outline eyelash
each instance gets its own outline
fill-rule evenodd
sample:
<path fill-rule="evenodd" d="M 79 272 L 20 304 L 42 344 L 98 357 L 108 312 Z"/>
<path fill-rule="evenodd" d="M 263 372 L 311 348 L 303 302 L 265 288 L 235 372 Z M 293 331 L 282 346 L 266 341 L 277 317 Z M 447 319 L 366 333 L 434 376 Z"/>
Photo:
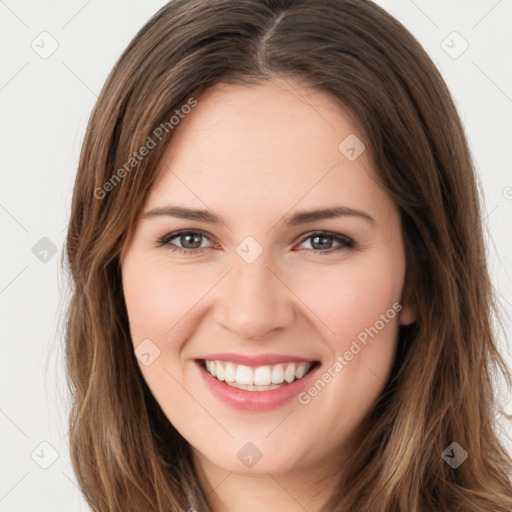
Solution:
<path fill-rule="evenodd" d="M 332 239 L 340 244 L 340 246 L 328 249 L 323 251 L 315 249 L 301 249 L 309 253 L 313 253 L 323 255 L 332 253 L 338 250 L 352 248 L 354 245 L 354 241 L 346 236 L 324 231 L 315 231 L 308 234 L 302 238 L 299 245 L 303 243 L 307 240 L 316 236 L 319 236 Z M 210 247 L 191 249 L 182 248 L 171 244 L 171 240 L 187 234 L 196 235 L 200 235 L 208 239 L 207 235 L 199 231 L 187 230 L 183 230 L 167 234 L 158 240 L 158 247 L 168 246 L 169 250 L 188 254 L 195 254 L 203 252 L 205 249 L 209 249 Z"/>

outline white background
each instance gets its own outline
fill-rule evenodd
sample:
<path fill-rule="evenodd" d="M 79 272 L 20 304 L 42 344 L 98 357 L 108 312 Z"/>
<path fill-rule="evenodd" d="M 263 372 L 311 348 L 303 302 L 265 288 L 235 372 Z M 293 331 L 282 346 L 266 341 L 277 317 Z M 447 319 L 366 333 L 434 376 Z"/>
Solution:
<path fill-rule="evenodd" d="M 126 45 L 146 20 L 166 2 L 162 1 L 78 0 L 38 2 L 34 0 L 0 0 L 0 218 L 1 239 L 0 262 L 0 512 L 44 512 L 88 510 L 76 484 L 68 457 L 67 412 L 64 376 L 59 345 L 62 338 L 62 308 L 66 287 L 61 268 L 62 252 L 77 161 L 89 114 L 107 75 Z M 486 220 L 490 235 L 488 247 L 494 283 L 506 312 L 512 310 L 511 258 L 512 178 L 511 132 L 512 124 L 512 0 L 379 0 L 379 4 L 391 12 L 418 38 L 440 69 L 456 101 L 468 135 L 484 191 Z M 56 247 L 56 254 L 48 253 L 48 262 L 41 261 L 31 249 L 45 236 Z M 511 365 L 511 318 L 504 319 L 507 335 L 500 338 L 501 349 Z M 34 51 L 31 45 L 47 50 L 58 43 L 57 51 L 44 60 Z M 502 404 L 512 397 L 502 396 Z M 466 44 L 467 50 L 456 58 Z"/>

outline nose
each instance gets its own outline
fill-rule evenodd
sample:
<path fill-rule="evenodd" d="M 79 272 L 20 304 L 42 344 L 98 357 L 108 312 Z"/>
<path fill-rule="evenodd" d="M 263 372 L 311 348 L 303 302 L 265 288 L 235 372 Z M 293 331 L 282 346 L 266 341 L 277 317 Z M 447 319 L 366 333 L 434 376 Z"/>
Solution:
<path fill-rule="evenodd" d="M 282 278 L 271 267 L 267 258 L 262 255 L 255 261 L 249 264 L 240 258 L 234 261 L 234 267 L 220 284 L 217 291 L 216 312 L 216 321 L 223 327 L 230 330 L 242 339 L 262 339 L 269 336 L 271 332 L 286 328 L 293 323 L 295 312 L 293 301 L 293 294 Z"/>

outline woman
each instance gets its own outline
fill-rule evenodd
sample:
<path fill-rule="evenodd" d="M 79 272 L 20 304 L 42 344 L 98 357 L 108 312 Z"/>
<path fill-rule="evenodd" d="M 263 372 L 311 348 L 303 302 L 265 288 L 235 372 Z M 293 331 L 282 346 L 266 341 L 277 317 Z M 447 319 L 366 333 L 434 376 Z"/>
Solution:
<path fill-rule="evenodd" d="M 401 24 L 369 0 L 252 0 L 176 0 L 163 7 L 136 35 L 110 74 L 91 117 L 82 150 L 74 193 L 66 248 L 75 291 L 69 308 L 66 346 L 67 368 L 74 401 L 70 417 L 71 456 L 80 486 L 93 511 L 295 511 L 510 511 L 512 506 L 511 459 L 495 433 L 494 377 L 497 370 L 511 378 L 497 350 L 490 320 L 494 305 L 486 264 L 475 175 L 463 129 L 447 87 L 426 53 Z"/>

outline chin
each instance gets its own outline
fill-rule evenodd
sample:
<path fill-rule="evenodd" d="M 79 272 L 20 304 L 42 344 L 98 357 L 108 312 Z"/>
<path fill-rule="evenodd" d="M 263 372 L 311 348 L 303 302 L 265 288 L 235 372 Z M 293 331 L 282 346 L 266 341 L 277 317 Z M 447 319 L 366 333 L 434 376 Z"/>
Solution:
<path fill-rule="evenodd" d="M 283 446 L 283 444 L 275 445 L 267 440 L 266 442 L 255 440 L 254 442 L 248 441 L 241 441 L 238 439 L 232 439 L 229 444 L 225 443 L 222 451 L 211 449 L 211 445 L 204 450 L 194 449 L 200 452 L 200 456 L 207 459 L 216 466 L 226 471 L 238 474 L 259 475 L 270 473 L 273 474 L 285 474 L 298 469 L 301 459 L 298 455 L 298 446 Z M 300 450 L 304 450 L 303 444 Z"/>

